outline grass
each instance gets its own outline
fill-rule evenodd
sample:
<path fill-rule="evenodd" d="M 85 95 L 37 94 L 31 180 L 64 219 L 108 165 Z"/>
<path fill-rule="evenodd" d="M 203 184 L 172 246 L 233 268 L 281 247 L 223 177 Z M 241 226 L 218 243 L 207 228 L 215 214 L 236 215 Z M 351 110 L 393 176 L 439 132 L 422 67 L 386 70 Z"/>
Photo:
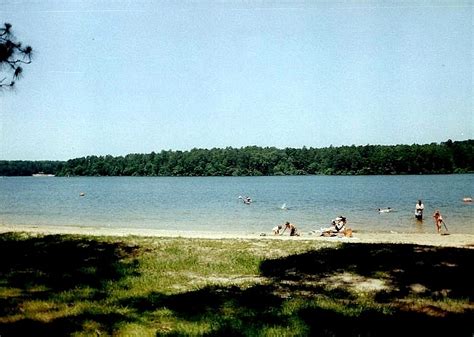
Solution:
<path fill-rule="evenodd" d="M 21 233 L 0 234 L 0 336 L 248 336 L 397 336 L 401 335 L 472 336 L 474 313 L 474 282 L 471 272 L 474 250 L 397 244 L 347 244 L 327 242 L 274 240 L 214 240 L 177 238 L 103 237 L 60 235 L 45 236 Z"/>

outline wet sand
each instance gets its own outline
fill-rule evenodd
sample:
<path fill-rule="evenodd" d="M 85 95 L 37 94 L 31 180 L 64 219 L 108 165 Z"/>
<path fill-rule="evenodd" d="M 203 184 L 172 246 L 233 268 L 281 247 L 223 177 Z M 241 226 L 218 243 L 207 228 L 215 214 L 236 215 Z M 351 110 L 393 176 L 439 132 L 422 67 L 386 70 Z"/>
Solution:
<path fill-rule="evenodd" d="M 20 225 L 0 225 L 0 233 L 13 232 L 24 232 L 40 234 L 71 234 L 101 236 L 132 236 L 188 238 L 217 239 L 229 239 L 292 240 L 307 240 L 336 242 L 359 243 L 380 243 L 403 244 L 415 244 L 432 246 L 470 248 L 474 249 L 474 234 L 442 234 L 430 233 L 426 234 L 418 233 L 409 233 L 381 232 L 373 233 L 355 232 L 352 237 L 322 237 L 317 234 L 304 233 L 300 236 L 291 237 L 287 234 L 280 236 L 275 236 L 270 232 L 266 233 L 216 232 L 180 231 L 128 228 L 87 227 L 85 226 L 42 226 Z"/>

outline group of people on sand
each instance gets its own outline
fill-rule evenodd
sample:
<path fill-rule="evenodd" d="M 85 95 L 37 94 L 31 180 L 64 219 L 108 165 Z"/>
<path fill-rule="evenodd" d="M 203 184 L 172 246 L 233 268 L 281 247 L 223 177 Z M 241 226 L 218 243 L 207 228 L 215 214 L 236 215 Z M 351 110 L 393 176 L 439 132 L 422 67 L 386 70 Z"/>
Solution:
<path fill-rule="evenodd" d="M 321 229 L 320 234 L 322 236 L 345 236 L 352 237 L 352 229 L 346 228 L 347 218 L 343 216 L 339 216 L 331 221 L 331 226 L 325 229 Z M 272 230 L 274 235 L 283 235 L 287 229 L 289 231 L 289 236 L 300 236 L 299 232 L 295 225 L 287 221 L 286 223 L 281 225 L 275 226 Z"/>
<path fill-rule="evenodd" d="M 339 216 L 331 221 L 330 227 L 319 230 L 321 236 L 345 236 L 352 237 L 352 229 L 346 227 L 347 222 L 347 218 L 343 216 Z M 275 226 L 272 230 L 274 235 L 282 235 L 288 230 L 290 236 L 300 236 L 299 232 L 295 225 L 287 221 L 283 224 Z M 447 227 L 443 220 L 440 210 L 436 210 L 433 215 L 435 226 L 437 233 L 441 233 L 443 224 L 447 232 L 448 231 Z M 415 219 L 422 221 L 423 217 L 424 205 L 419 199 L 415 206 Z M 393 211 L 390 207 L 386 209 L 379 209 L 379 212 L 384 213 Z M 311 234 L 313 234 L 317 231 L 312 231 Z"/>
<path fill-rule="evenodd" d="M 443 220 L 443 218 L 440 211 L 436 210 L 433 215 L 435 226 L 437 233 L 441 233 L 442 225 L 444 225 L 447 231 L 447 227 Z M 415 206 L 415 218 L 420 221 L 422 221 L 423 217 L 424 205 L 421 200 L 418 200 L 418 201 Z"/>
<path fill-rule="evenodd" d="M 288 228 L 289 232 L 289 235 L 292 236 L 300 236 L 300 234 L 297 229 L 295 225 L 287 221 L 285 224 L 276 226 L 272 229 L 274 235 L 283 235 L 283 234 Z"/>

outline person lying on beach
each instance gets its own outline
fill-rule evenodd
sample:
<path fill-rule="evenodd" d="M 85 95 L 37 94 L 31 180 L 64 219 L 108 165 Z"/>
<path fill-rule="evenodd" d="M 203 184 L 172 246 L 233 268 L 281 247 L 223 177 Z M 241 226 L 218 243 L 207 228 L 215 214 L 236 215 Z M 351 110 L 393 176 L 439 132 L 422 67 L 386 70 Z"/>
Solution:
<path fill-rule="evenodd" d="M 290 231 L 290 236 L 300 236 L 300 235 L 295 225 L 289 222 L 286 222 L 284 226 L 285 226 L 283 230 L 280 234 L 281 236 L 288 228 Z"/>

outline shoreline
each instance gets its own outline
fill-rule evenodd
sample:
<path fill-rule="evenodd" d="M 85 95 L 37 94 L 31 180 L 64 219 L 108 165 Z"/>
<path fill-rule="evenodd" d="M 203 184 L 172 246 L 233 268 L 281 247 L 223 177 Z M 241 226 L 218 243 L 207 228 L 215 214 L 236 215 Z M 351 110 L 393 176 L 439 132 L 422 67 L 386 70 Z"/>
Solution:
<path fill-rule="evenodd" d="M 52 235 L 58 234 L 102 236 L 113 236 L 124 237 L 129 236 L 152 237 L 223 240 L 223 239 L 246 240 L 285 240 L 308 241 L 320 241 L 350 243 L 376 243 L 399 244 L 414 244 L 431 246 L 448 247 L 467 248 L 474 249 L 474 234 L 453 234 L 445 235 L 433 233 L 424 234 L 420 233 L 376 232 L 354 232 L 353 237 L 322 237 L 317 234 L 312 235 L 304 232 L 301 236 L 290 237 L 289 235 L 275 236 L 270 233 L 221 232 L 189 231 L 162 230 L 142 228 L 109 228 L 103 227 L 69 226 L 21 225 L 8 225 L 0 224 L 0 234 L 11 232 L 25 232 L 33 234 Z"/>

